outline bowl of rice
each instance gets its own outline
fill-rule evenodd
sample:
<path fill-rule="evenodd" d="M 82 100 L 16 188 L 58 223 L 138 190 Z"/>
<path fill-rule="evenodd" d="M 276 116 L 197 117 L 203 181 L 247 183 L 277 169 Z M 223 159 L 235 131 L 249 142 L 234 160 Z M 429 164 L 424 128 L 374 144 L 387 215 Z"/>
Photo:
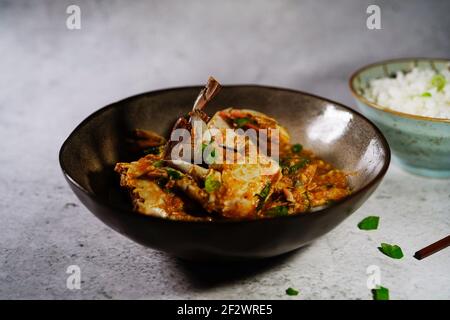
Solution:
<path fill-rule="evenodd" d="M 425 176 L 440 178 L 450 178 L 450 59 L 415 58 L 384 61 L 366 66 L 353 73 L 349 82 L 350 89 L 360 110 L 379 127 L 386 137 L 393 152 L 393 161 L 409 172 Z"/>

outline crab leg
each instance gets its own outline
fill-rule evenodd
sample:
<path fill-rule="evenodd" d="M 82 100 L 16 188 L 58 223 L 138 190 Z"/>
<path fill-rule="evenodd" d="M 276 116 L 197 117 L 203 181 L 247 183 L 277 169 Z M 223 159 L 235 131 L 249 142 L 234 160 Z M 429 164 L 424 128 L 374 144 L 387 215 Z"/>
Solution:
<path fill-rule="evenodd" d="M 171 167 L 180 171 L 186 174 L 188 174 L 194 177 L 198 180 L 205 180 L 209 172 L 209 169 L 204 168 L 200 166 L 191 164 L 191 163 L 181 160 L 165 160 L 164 162 Z"/>
<path fill-rule="evenodd" d="M 204 160 L 199 155 L 201 148 L 195 147 L 207 143 L 208 147 L 212 143 L 216 151 L 214 157 L 222 155 L 221 151 L 228 150 L 236 160 L 247 155 L 245 150 L 252 142 L 244 142 L 242 151 L 234 145 L 239 136 L 225 131 L 235 127 L 233 119 L 246 116 L 251 119 L 258 117 L 264 119 L 262 127 L 277 127 L 276 121 L 262 114 L 252 114 L 250 110 L 244 110 L 242 114 L 237 110 L 229 109 L 216 113 L 210 120 L 207 114 L 203 111 L 207 104 L 219 91 L 220 85 L 214 78 L 210 77 L 206 85 L 199 94 L 189 115 L 178 119 L 173 129 L 172 133 L 177 129 L 183 128 L 190 131 L 191 145 L 186 147 L 193 149 L 192 159 L 185 161 L 176 159 L 171 157 L 172 149 L 178 142 L 170 142 L 164 160 L 165 165 L 182 173 L 182 176 L 174 181 L 174 186 L 199 204 L 209 212 L 216 212 L 226 217 L 235 218 L 251 218 L 258 214 L 262 197 L 265 193 L 264 199 L 270 194 L 271 188 L 281 178 L 281 172 L 279 166 L 267 156 L 256 151 L 256 161 L 251 163 L 243 162 L 220 163 L 220 161 L 206 162 L 207 168 L 191 163 L 192 160 Z M 222 137 L 228 137 L 224 140 L 202 135 L 207 131 L 213 129 L 218 130 Z M 267 168 L 275 169 L 268 173 Z"/>
<path fill-rule="evenodd" d="M 151 155 L 142 158 L 135 162 L 129 163 L 118 163 L 114 170 L 120 174 L 120 184 L 129 190 L 133 203 L 134 209 L 143 214 L 165 218 L 179 220 L 209 220 L 209 217 L 198 217 L 188 214 L 186 210 L 187 208 L 180 197 L 173 193 L 164 191 L 158 182 L 160 178 L 168 179 L 168 173 L 164 168 L 160 168 L 155 166 L 156 161 L 161 161 L 155 156 Z"/>
<path fill-rule="evenodd" d="M 220 91 L 221 87 L 218 81 L 213 78 L 214 77 L 209 77 L 208 81 L 206 85 L 200 92 L 193 106 L 192 110 L 187 117 L 180 117 L 176 122 L 172 129 L 171 134 L 178 129 L 185 129 L 191 131 L 191 143 L 193 144 L 196 139 L 201 141 L 201 137 L 199 134 L 199 130 L 205 133 L 206 127 L 206 123 L 208 122 L 209 118 L 203 111 L 209 101 Z M 166 149 L 165 159 L 170 159 L 170 155 L 173 148 L 177 143 L 176 141 L 169 141 L 168 146 Z"/>
<path fill-rule="evenodd" d="M 202 89 L 197 98 L 194 104 L 193 111 L 199 110 L 203 110 L 208 102 L 220 91 L 221 87 L 221 86 L 217 80 L 210 76 L 205 87 Z"/>
<path fill-rule="evenodd" d="M 132 152 L 138 152 L 150 148 L 162 146 L 166 144 L 166 139 L 158 134 L 150 130 L 135 129 L 132 134 L 132 138 L 126 140 L 129 146 L 129 147 Z"/>

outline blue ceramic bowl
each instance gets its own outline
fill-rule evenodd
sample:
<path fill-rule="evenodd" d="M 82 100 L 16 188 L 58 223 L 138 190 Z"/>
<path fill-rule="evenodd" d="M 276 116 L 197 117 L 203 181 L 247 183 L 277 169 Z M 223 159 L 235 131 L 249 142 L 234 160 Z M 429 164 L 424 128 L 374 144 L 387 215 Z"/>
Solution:
<path fill-rule="evenodd" d="M 387 106 L 380 106 L 364 98 L 364 91 L 368 89 L 370 80 L 393 75 L 398 71 L 410 71 L 414 66 L 439 70 L 448 67 L 449 59 L 407 58 L 380 62 L 363 67 L 352 75 L 349 82 L 350 89 L 360 110 L 379 127 L 386 137 L 394 155 L 394 161 L 409 172 L 425 176 L 439 178 L 450 178 L 450 119 L 433 118 L 403 113 L 391 109 Z"/>

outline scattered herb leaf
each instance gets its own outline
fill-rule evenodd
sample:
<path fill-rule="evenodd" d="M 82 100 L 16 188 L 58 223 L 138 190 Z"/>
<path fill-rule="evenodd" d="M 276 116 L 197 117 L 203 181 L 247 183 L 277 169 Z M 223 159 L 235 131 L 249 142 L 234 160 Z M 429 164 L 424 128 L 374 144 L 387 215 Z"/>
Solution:
<path fill-rule="evenodd" d="M 293 165 L 289 167 L 289 174 L 292 174 L 296 172 L 300 169 L 302 168 L 309 163 L 309 160 L 307 159 L 302 159 Z"/>
<path fill-rule="evenodd" d="M 163 166 L 164 162 L 163 160 L 158 160 L 154 162 L 153 165 L 154 167 L 159 168 Z"/>
<path fill-rule="evenodd" d="M 301 144 L 294 144 L 291 148 L 292 152 L 295 153 L 300 153 L 302 151 L 303 147 Z"/>
<path fill-rule="evenodd" d="M 434 87 L 436 87 L 437 91 L 441 91 L 443 90 L 445 86 L 447 81 L 445 77 L 444 76 L 440 74 L 437 74 L 433 76 L 431 80 L 431 85 Z"/>
<path fill-rule="evenodd" d="M 385 243 L 381 243 L 381 246 L 377 248 L 385 255 L 395 259 L 400 259 L 404 256 L 401 248 L 397 245 L 393 245 Z"/>
<path fill-rule="evenodd" d="M 212 175 L 208 175 L 205 181 L 205 190 L 209 193 L 213 192 L 219 188 L 221 184 L 220 181 L 216 180 Z"/>
<path fill-rule="evenodd" d="M 214 163 L 216 156 L 216 151 L 214 148 L 207 157 L 206 156 L 205 162 L 209 164 L 210 164 Z"/>
<path fill-rule="evenodd" d="M 291 288 L 286 289 L 286 294 L 290 296 L 297 296 L 299 293 L 299 291 L 290 287 Z"/>
<path fill-rule="evenodd" d="M 385 288 L 386 287 L 379 286 L 378 288 L 370 290 L 372 291 L 373 300 L 389 300 L 389 289 Z"/>
<path fill-rule="evenodd" d="M 421 97 L 432 97 L 432 94 L 429 92 L 423 92 L 425 93 L 421 94 Z"/>
<path fill-rule="evenodd" d="M 378 228 L 379 222 L 379 217 L 377 216 L 368 216 L 358 223 L 358 228 L 362 230 L 375 230 Z"/>
<path fill-rule="evenodd" d="M 303 186 L 303 182 L 300 180 L 295 180 L 294 186 L 295 188 L 299 188 Z"/>
<path fill-rule="evenodd" d="M 266 184 L 259 194 L 255 195 L 258 196 L 260 200 L 259 200 L 257 208 L 257 210 L 260 210 L 263 206 L 265 202 L 265 201 L 268 196 L 270 192 L 271 183 L 270 182 Z"/>
<path fill-rule="evenodd" d="M 181 179 L 182 175 L 180 172 L 171 168 L 167 168 L 167 173 L 169 177 L 170 178 L 174 180 L 178 180 Z"/>
<path fill-rule="evenodd" d="M 168 179 L 163 177 L 164 178 L 159 178 L 157 181 L 158 186 L 161 188 L 165 188 L 166 183 L 167 185 Z"/>
<path fill-rule="evenodd" d="M 246 125 L 246 124 L 250 122 L 250 119 L 248 118 L 237 118 L 233 120 L 237 127 L 240 128 L 241 128 Z"/>
<path fill-rule="evenodd" d="M 169 188 L 165 188 L 162 190 L 166 193 L 170 193 L 168 194 L 173 193 L 173 190 Z"/>
<path fill-rule="evenodd" d="M 265 200 L 269 194 L 271 185 L 270 181 L 269 183 L 266 184 L 259 194 L 257 194 L 261 199 Z"/>
<path fill-rule="evenodd" d="M 273 207 L 266 211 L 266 215 L 274 217 L 282 216 L 286 216 L 289 215 L 287 206 L 275 206 L 277 207 Z"/>
<path fill-rule="evenodd" d="M 207 164 L 213 164 L 216 158 L 216 150 L 214 147 L 211 152 L 209 154 L 208 153 L 204 159 Z M 210 144 L 202 143 L 202 154 L 203 154 L 206 148 L 210 146 Z"/>

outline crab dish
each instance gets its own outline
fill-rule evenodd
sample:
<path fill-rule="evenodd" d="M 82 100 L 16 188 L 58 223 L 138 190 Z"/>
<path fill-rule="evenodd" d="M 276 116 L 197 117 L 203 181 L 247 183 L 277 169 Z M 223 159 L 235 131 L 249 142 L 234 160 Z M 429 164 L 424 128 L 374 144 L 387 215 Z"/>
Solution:
<path fill-rule="evenodd" d="M 118 162 L 114 168 L 120 177 L 120 185 L 128 191 L 135 211 L 142 214 L 175 220 L 194 221 L 210 221 L 222 219 L 245 220 L 304 214 L 342 199 L 352 193 L 348 181 L 348 174 L 335 168 L 331 164 L 316 156 L 312 151 L 304 149 L 301 144 L 292 143 L 287 129 L 270 116 L 253 110 L 228 107 L 211 115 L 207 115 L 207 104 L 220 90 L 220 85 L 214 78 L 210 78 L 199 94 L 190 113 L 180 118 L 176 121 L 169 138 L 163 137 L 156 133 L 148 130 L 136 130 L 130 145 L 142 155 L 135 162 Z"/>

